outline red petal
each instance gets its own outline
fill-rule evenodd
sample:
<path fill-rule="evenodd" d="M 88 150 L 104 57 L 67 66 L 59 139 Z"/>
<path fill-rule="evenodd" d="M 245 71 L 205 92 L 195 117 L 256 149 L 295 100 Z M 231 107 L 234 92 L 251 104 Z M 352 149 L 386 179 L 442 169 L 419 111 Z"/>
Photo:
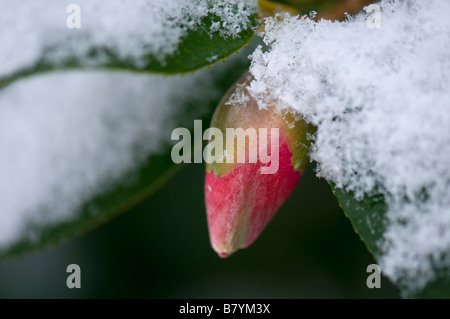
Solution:
<path fill-rule="evenodd" d="M 226 257 L 238 249 L 247 247 L 257 238 L 266 225 L 286 199 L 297 183 L 301 175 L 300 171 L 295 171 L 291 162 L 292 154 L 284 140 L 280 136 L 279 161 L 279 170 L 274 174 L 261 174 L 260 169 L 262 165 L 261 162 L 244 164 L 239 166 L 226 175 L 216 177 L 212 171 L 206 174 L 205 187 L 205 196 L 211 244 L 220 257 Z"/>

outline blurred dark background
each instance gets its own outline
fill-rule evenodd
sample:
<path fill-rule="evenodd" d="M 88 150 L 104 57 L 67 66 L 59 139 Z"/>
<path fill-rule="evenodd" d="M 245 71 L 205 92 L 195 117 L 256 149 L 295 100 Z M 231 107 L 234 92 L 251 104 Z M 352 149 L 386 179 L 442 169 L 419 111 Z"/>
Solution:
<path fill-rule="evenodd" d="M 0 298 L 399 298 L 399 292 L 386 278 L 382 278 L 380 289 L 369 289 L 366 285 L 366 267 L 375 262 L 353 230 L 351 224 L 339 207 L 326 182 L 315 177 L 311 164 L 288 200 L 256 242 L 247 249 L 239 251 L 227 259 L 220 259 L 211 248 L 209 242 L 203 194 L 204 165 L 191 164 L 183 167 L 174 178 L 152 196 L 128 212 L 93 231 L 52 248 L 14 259 L 0 264 Z M 68 289 L 66 285 L 66 267 L 73 263 L 81 266 L 81 289 Z"/>

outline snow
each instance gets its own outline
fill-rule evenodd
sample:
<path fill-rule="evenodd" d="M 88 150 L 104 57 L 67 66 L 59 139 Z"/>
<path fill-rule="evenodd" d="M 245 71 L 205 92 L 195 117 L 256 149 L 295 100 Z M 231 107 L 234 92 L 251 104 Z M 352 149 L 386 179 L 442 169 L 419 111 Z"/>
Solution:
<path fill-rule="evenodd" d="M 267 19 L 265 39 L 268 49 L 257 48 L 252 57 L 251 72 L 255 78 L 249 90 L 263 108 L 276 99 L 280 108 L 294 108 L 318 127 L 311 158 L 318 163 L 317 174 L 344 189 L 354 191 L 357 198 L 376 192 L 383 194 L 388 205 L 388 224 L 383 239 L 378 244 L 382 252 L 380 263 L 382 271 L 394 280 L 401 280 L 408 292 L 416 291 L 435 278 L 435 269 L 450 263 L 444 257 L 450 246 L 450 19 L 450 1 L 416 1 L 381 1 L 381 28 L 369 28 L 366 22 L 370 14 L 363 12 L 341 23 L 328 21 L 315 22 L 306 17 L 279 16 Z"/>
<path fill-rule="evenodd" d="M 212 77 L 217 68 L 209 68 L 196 73 L 180 76 L 163 76 L 114 72 L 70 72 L 52 73 L 18 82 L 0 91 L 0 248 L 22 236 L 30 223 L 41 225 L 71 218 L 80 205 L 118 180 L 129 170 L 135 167 L 149 155 L 160 152 L 170 142 L 171 130 L 180 125 L 192 125 L 192 116 L 200 117 L 206 110 L 206 105 L 213 99 L 220 99 L 217 89 L 212 86 Z M 193 115 L 185 116 L 186 101 L 196 102 L 199 107 Z"/>
<path fill-rule="evenodd" d="M 36 236 L 27 230 L 30 224 L 40 226 L 69 219 L 85 201 L 107 188 L 150 155 L 166 149 L 172 129 L 181 124 L 192 125 L 192 117 L 204 115 L 206 103 L 221 99 L 212 80 L 215 74 L 228 65 L 220 63 L 212 68 L 181 76 L 166 76 L 112 72 L 58 72 L 27 78 L 0 89 L 0 249 L 26 234 L 31 240 Z M 257 3 L 253 0 L 204 1 L 200 0 L 136 0 L 132 1 L 114 0 L 79 0 L 75 1 L 55 0 L 0 0 L 0 77 L 16 72 L 36 63 L 45 54 L 54 64 L 70 56 L 81 57 L 86 64 L 94 64 L 102 61 L 86 59 L 86 53 L 92 47 L 105 47 L 114 51 L 119 57 L 132 59 L 138 67 L 142 66 L 141 58 L 150 53 L 158 56 L 162 60 L 176 49 L 180 40 L 191 29 L 197 26 L 206 15 L 213 14 L 218 18 L 209 32 L 219 32 L 224 37 L 235 37 L 250 24 L 249 15 L 254 13 Z M 65 10 L 70 4 L 79 5 L 81 12 L 81 29 L 69 29 L 65 22 L 70 13 Z M 186 101 L 199 106 L 187 116 Z"/>
<path fill-rule="evenodd" d="M 249 15 L 255 12 L 256 4 L 255 0 L 232 0 L 220 1 L 190 0 L 135 0 L 131 1 L 115 0 L 104 1 L 100 0 L 20 0 L 0 0 L 0 53 L 0 77 L 36 63 L 43 57 L 54 64 L 61 62 L 69 57 L 78 58 L 86 65 L 94 65 L 102 62 L 105 57 L 89 57 L 89 50 L 93 48 L 106 48 L 112 50 L 119 58 L 134 62 L 136 68 L 145 68 L 145 57 L 149 54 L 157 56 L 163 64 L 165 57 L 176 50 L 179 42 L 188 31 L 198 26 L 202 18 L 209 14 L 217 16 L 217 20 L 208 32 L 218 32 L 224 37 L 236 37 L 238 33 L 250 26 Z M 74 3 L 80 7 L 80 28 L 67 28 L 66 21 L 73 11 L 66 12 L 67 7 Z"/>

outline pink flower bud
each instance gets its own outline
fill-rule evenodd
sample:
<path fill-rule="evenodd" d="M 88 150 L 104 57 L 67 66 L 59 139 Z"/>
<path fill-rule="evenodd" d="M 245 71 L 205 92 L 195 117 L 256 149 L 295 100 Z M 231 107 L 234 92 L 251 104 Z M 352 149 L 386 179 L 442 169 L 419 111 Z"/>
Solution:
<path fill-rule="evenodd" d="M 214 115 L 211 126 L 219 129 L 223 134 L 224 156 L 215 156 L 215 161 L 206 165 L 205 197 L 211 245 L 220 257 L 227 257 L 238 249 L 247 247 L 254 241 L 287 198 L 297 183 L 308 161 L 307 155 L 310 142 L 307 137 L 313 130 L 299 115 L 292 112 L 278 111 L 275 104 L 267 109 L 259 109 L 257 103 L 249 94 L 245 87 L 251 80 L 250 75 L 246 75 L 230 89 L 219 105 Z M 247 142 L 239 145 L 239 138 L 227 134 L 229 130 L 240 128 L 248 134 L 240 137 Z M 242 152 L 245 152 L 245 162 L 242 161 Z M 235 100 L 246 102 L 241 103 Z"/>

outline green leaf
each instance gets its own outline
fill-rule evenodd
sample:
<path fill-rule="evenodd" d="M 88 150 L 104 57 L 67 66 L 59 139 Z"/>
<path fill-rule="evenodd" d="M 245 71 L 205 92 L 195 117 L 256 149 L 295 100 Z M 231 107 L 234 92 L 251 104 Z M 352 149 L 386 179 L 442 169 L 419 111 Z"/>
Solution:
<path fill-rule="evenodd" d="M 0 77 L 0 89 L 19 79 L 41 73 L 57 70 L 96 68 L 101 69 L 115 69 L 142 72 L 153 72 L 170 74 L 190 72 L 224 59 L 236 52 L 242 47 L 248 44 L 253 37 L 255 28 L 257 24 L 257 16 L 255 12 L 248 17 L 252 24 L 246 29 L 241 30 L 236 36 L 223 36 L 221 32 L 223 28 L 220 17 L 210 14 L 202 19 L 201 23 L 188 30 L 186 35 L 181 40 L 178 45 L 178 49 L 173 53 L 164 57 L 154 53 L 148 53 L 136 67 L 136 60 L 129 58 L 124 58 L 109 48 L 101 47 L 91 47 L 85 55 L 69 55 L 59 62 L 54 59 L 52 53 L 55 48 L 47 48 L 43 51 L 42 56 L 29 66 Z M 220 22 L 220 28 L 214 32 L 210 32 L 212 24 Z"/>
<path fill-rule="evenodd" d="M 68 218 L 62 221 L 52 222 L 45 224 L 28 222 L 23 232 L 18 239 L 6 246 L 2 246 L 0 250 L 0 260 L 14 257 L 21 254 L 51 245 L 85 232 L 107 221 L 128 209 L 150 195 L 179 169 L 181 164 L 174 164 L 171 158 L 170 134 L 167 138 L 167 144 L 157 152 L 150 154 L 144 162 L 124 174 L 118 179 L 114 179 L 108 188 L 100 190 L 75 211 L 71 212 Z M 176 120 L 175 127 L 185 127 L 193 130 L 194 119 L 203 119 L 204 128 L 209 124 L 213 113 L 222 96 L 235 81 L 247 71 L 250 63 L 247 57 L 250 52 L 250 48 L 233 57 L 222 64 L 218 64 L 209 70 L 205 70 L 211 75 L 211 80 L 204 89 L 210 94 L 205 98 L 193 94 L 182 101 L 184 107 L 172 115 Z M 179 90 L 177 86 L 172 90 Z"/>
<path fill-rule="evenodd" d="M 378 194 L 368 195 L 360 200 L 356 200 L 354 194 L 335 187 L 331 185 L 332 190 L 345 214 L 350 220 L 355 231 L 360 237 L 376 260 L 380 259 L 382 253 L 379 246 L 383 239 L 383 235 L 388 224 L 387 215 L 387 207 L 383 195 Z M 413 298 L 450 298 L 450 276 L 449 265 L 434 269 L 436 274 L 436 278 L 419 291 L 410 292 L 405 282 L 412 279 L 405 276 L 398 279 L 395 283 L 398 286 L 404 297 Z"/>

